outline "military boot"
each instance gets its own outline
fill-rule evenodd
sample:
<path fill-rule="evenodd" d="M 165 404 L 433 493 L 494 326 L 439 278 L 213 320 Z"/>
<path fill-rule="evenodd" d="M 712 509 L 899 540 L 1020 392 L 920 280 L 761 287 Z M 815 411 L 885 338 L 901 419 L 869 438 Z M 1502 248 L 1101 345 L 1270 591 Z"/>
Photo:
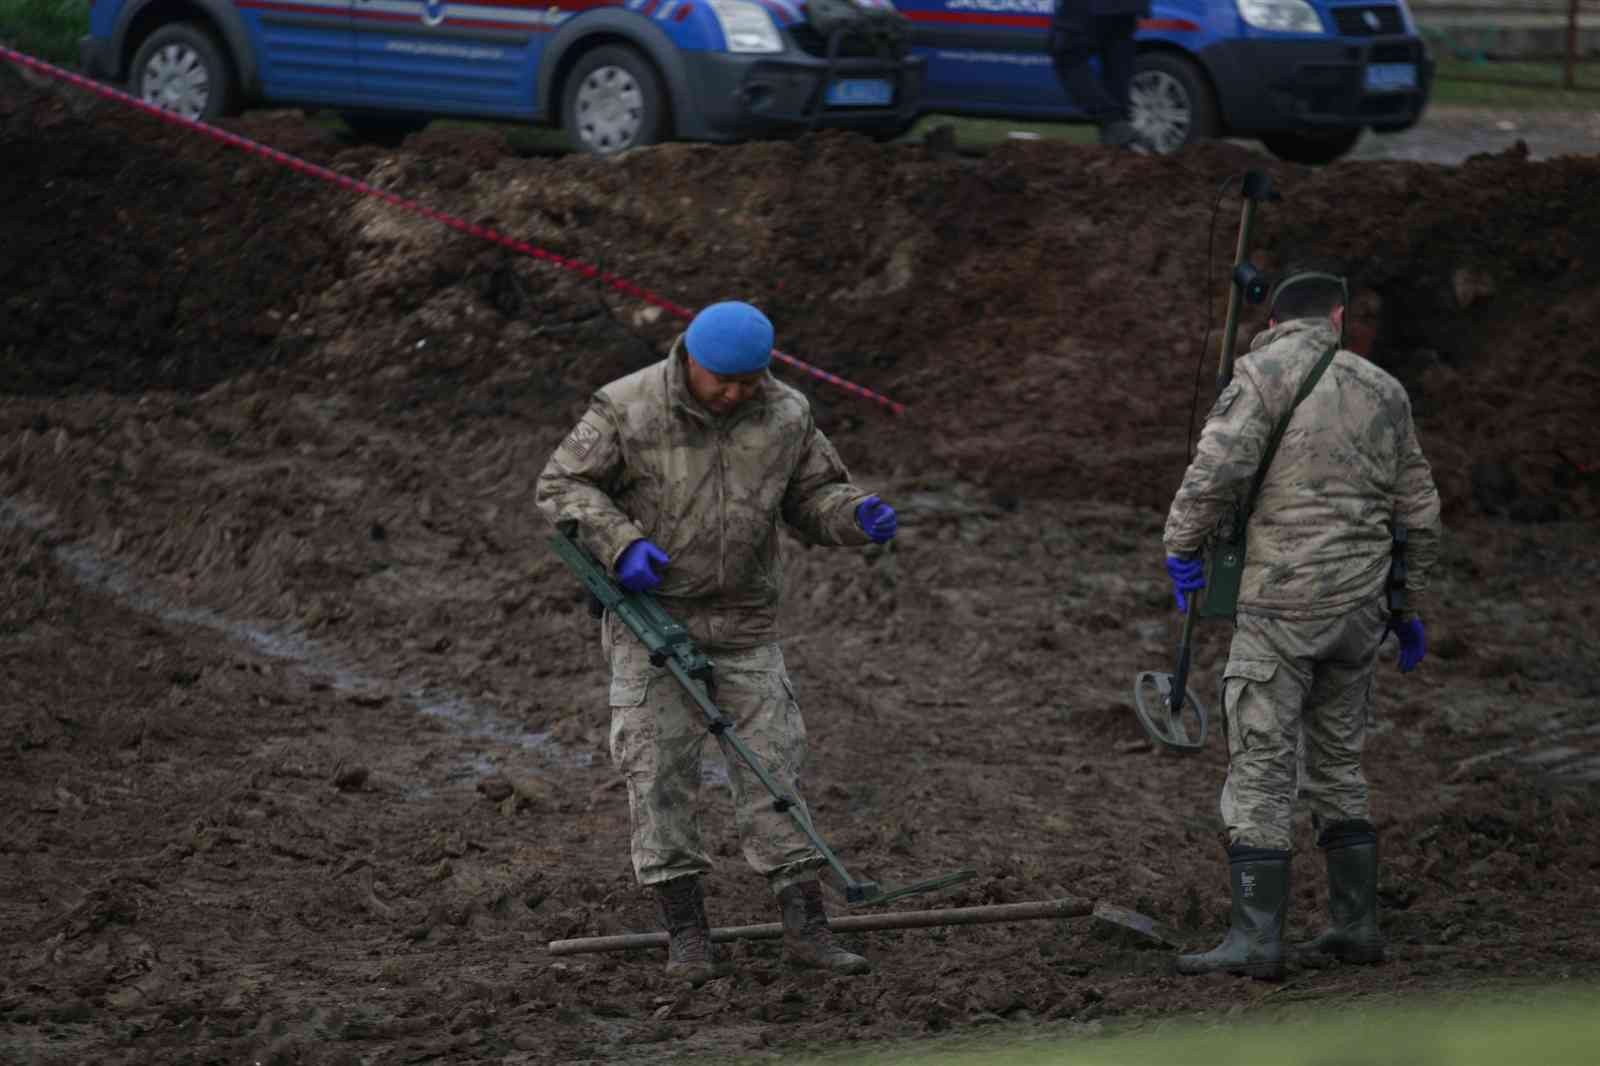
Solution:
<path fill-rule="evenodd" d="M 699 876 L 686 876 L 653 885 L 661 922 L 669 936 L 669 956 L 665 971 L 669 977 L 686 980 L 691 986 L 698 987 L 713 978 L 727 974 L 728 968 L 720 959 L 720 953 L 711 941 L 701 882 Z"/>
<path fill-rule="evenodd" d="M 821 968 L 843 974 L 860 974 L 870 971 L 870 963 L 863 957 L 844 950 L 834 943 L 825 911 L 821 885 L 817 880 L 807 880 L 788 885 L 777 892 L 777 898 L 782 914 L 784 948 L 788 960 L 794 965 Z"/>
<path fill-rule="evenodd" d="M 1289 896 L 1290 853 L 1285 850 L 1260 849 L 1237 845 L 1228 848 L 1232 897 L 1231 927 L 1220 945 L 1209 952 L 1178 956 L 1177 972 L 1190 975 L 1222 971 L 1267 980 L 1281 980 L 1285 971 L 1282 935 Z"/>
<path fill-rule="evenodd" d="M 1318 843 L 1324 850 L 1328 879 L 1329 928 L 1319 937 L 1299 947 L 1303 950 L 1320 952 L 1350 963 L 1375 963 L 1385 959 L 1385 945 L 1377 922 L 1377 834 L 1369 821 L 1344 821 L 1330 824 L 1319 836 Z"/>

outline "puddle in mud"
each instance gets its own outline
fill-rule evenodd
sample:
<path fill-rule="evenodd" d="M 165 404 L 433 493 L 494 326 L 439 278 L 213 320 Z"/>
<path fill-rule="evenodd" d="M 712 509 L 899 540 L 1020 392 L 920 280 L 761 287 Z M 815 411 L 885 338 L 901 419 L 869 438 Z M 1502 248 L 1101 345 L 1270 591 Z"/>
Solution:
<path fill-rule="evenodd" d="M 130 607 L 169 623 L 195 626 L 220 633 L 268 657 L 291 664 L 305 674 L 317 676 L 340 694 L 358 694 L 397 688 L 405 692 L 404 701 L 415 711 L 444 721 L 464 736 L 507 744 L 541 756 L 545 761 L 582 768 L 592 764 L 592 752 L 570 752 L 544 732 L 529 732 L 461 696 L 425 686 L 376 680 L 366 675 L 317 642 L 293 630 L 270 628 L 231 619 L 210 609 L 173 605 L 141 584 L 133 572 L 79 545 L 63 544 L 51 548 L 53 557 L 80 584 L 106 593 Z M 48 514 L 0 496 L 0 524 L 39 533 L 50 532 L 53 524 Z M 475 779 L 501 772 L 487 756 L 479 755 L 467 769 L 449 775 L 451 780 Z"/>

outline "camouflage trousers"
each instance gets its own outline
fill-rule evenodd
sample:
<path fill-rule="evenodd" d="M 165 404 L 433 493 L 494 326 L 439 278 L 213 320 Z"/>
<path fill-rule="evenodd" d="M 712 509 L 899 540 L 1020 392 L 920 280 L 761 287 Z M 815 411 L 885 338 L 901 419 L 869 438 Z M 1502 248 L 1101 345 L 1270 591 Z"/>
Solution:
<path fill-rule="evenodd" d="M 697 800 L 702 781 L 702 750 L 708 733 L 706 716 L 666 669 L 653 667 L 643 646 L 619 624 L 607 617 L 605 633 L 612 670 L 610 748 L 613 764 L 625 777 L 630 807 L 632 860 L 639 883 L 647 885 L 710 871 L 712 863 L 701 842 Z M 807 735 L 779 647 L 776 643 L 715 654 L 715 702 L 779 787 L 799 799 L 797 781 L 807 756 Z M 790 815 L 773 810 L 771 795 L 723 737 L 716 738 L 727 766 L 741 848 L 750 866 L 767 876 L 773 892 L 813 876 L 824 861 Z"/>
<path fill-rule="evenodd" d="M 1239 612 L 1225 672 L 1223 700 L 1228 732 L 1229 772 L 1221 794 L 1220 812 L 1233 844 L 1285 850 L 1291 847 L 1293 806 L 1298 791 L 1314 816 L 1323 821 L 1369 820 L 1369 793 L 1360 762 L 1372 702 L 1378 649 L 1387 621 L 1386 607 L 1378 602 L 1329 619 L 1289 620 Z"/>

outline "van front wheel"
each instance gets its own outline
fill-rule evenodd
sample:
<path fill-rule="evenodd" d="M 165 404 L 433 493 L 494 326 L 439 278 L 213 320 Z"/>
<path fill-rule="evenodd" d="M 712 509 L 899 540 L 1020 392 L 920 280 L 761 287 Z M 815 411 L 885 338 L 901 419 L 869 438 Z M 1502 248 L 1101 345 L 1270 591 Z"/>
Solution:
<path fill-rule="evenodd" d="M 1130 89 L 1130 121 L 1144 143 L 1157 154 L 1169 154 L 1189 144 L 1217 136 L 1219 125 L 1215 96 L 1205 76 L 1194 63 L 1180 56 L 1164 52 L 1145 52 L 1138 57 Z"/>
<path fill-rule="evenodd" d="M 598 156 L 611 156 L 631 148 L 657 143 L 666 135 L 666 101 L 659 77 L 649 62 L 633 48 L 609 45 L 596 48 L 579 59 L 566 79 L 562 92 L 563 127 L 574 149 Z"/>

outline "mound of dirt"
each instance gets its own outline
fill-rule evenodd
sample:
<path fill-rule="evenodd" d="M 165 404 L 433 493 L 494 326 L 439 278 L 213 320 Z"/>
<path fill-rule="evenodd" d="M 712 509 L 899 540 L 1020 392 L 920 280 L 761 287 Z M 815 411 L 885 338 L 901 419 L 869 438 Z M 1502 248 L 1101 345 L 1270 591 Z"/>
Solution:
<path fill-rule="evenodd" d="M 1600 975 L 1600 861 L 1595 434 L 1600 405 L 1600 160 L 1499 154 L 1453 168 L 1391 162 L 1298 169 L 1219 144 L 1160 159 L 1025 142 L 968 160 L 836 134 L 726 148 L 672 144 L 610 161 L 519 158 L 495 131 L 435 128 L 392 150 L 350 145 L 296 113 L 255 114 L 229 127 L 347 176 L 632 280 L 685 307 L 741 296 L 769 310 L 785 350 L 909 405 L 901 418 L 816 380 L 795 376 L 859 478 L 901 508 L 903 534 L 892 549 L 791 552 L 786 648 L 814 751 L 805 789 L 830 841 L 859 874 L 895 884 L 970 865 L 980 877 L 936 899 L 958 905 L 1083 895 L 1142 910 L 1200 946 L 1226 921 L 1227 893 L 1212 811 L 1226 760 L 1218 742 L 1190 761 L 1149 751 L 1128 705 L 1134 675 L 1169 663 L 1178 628 L 1158 558 L 1164 508 L 1183 470 L 1197 371 L 1205 409 L 1244 170 L 1266 171 L 1284 197 L 1260 210 L 1253 259 L 1269 272 L 1309 259 L 1349 272 L 1355 291 L 1350 343 L 1408 384 L 1451 531 L 1428 608 L 1430 660 L 1402 683 L 1386 660 L 1368 762 L 1385 843 L 1384 919 L 1397 959 L 1371 971 L 1296 969 L 1294 995 L 1229 981 L 1174 982 L 1166 948 L 1090 921 L 851 936 L 878 969 L 857 981 L 791 973 L 768 943 L 736 947 L 737 975 L 691 994 L 666 982 L 655 953 L 550 958 L 547 940 L 653 927 L 628 865 L 626 796 L 607 764 L 606 683 L 580 591 L 544 548 L 531 482 L 596 386 L 661 356 L 682 324 L 655 304 L 145 117 L 28 86 L 0 93 L 0 389 L 0 729 L 0 797 L 13 816 L 0 840 L 0 1021 L 38 1063 L 450 1061 L 528 1063 L 751 1057 L 982 1028 L 1070 1031 L 1315 998 L 1338 1003 Z M 724 789 L 706 790 L 713 920 L 730 925 L 773 920 L 771 899 L 742 866 Z M 1297 934 L 1321 925 L 1321 861 L 1303 824 L 1292 923 Z M 1212 694 L 1225 632 L 1201 631 L 1195 691 Z"/>
<path fill-rule="evenodd" d="M 1453 168 L 1404 163 L 1352 164 L 1311 170 L 1268 162 L 1227 145 L 1132 161 L 1039 142 L 1013 142 L 974 164 L 839 134 L 726 150 L 675 144 L 616 161 L 516 159 L 494 132 L 436 131 L 413 137 L 404 150 L 350 149 L 290 113 L 237 122 L 238 130 L 391 192 L 627 277 L 689 308 L 732 295 L 757 300 L 774 318 L 786 349 L 911 405 L 913 416 L 890 426 L 846 394 L 814 388 L 830 427 L 865 428 L 874 446 L 889 438 L 931 470 L 970 470 L 1004 496 L 1066 493 L 1154 506 L 1181 466 L 1190 393 L 1205 324 L 1218 321 L 1239 199 L 1217 190 L 1248 167 L 1269 173 L 1284 199 L 1261 210 L 1253 259 L 1269 271 L 1312 259 L 1349 274 L 1354 292 L 1351 343 L 1407 383 L 1450 506 L 1547 518 L 1593 516 L 1593 456 L 1588 424 L 1600 396 L 1596 179 L 1600 161 L 1579 157 L 1532 164 L 1516 149 Z M 8 390 L 206 388 L 246 368 L 354 380 L 481 380 L 523 362 L 553 398 L 570 398 L 663 350 L 680 321 L 596 283 L 109 104 L 79 118 L 53 94 L 33 94 L 6 114 L 4 192 L 16 208 L 5 280 L 10 343 L 0 370 Z M 542 404 L 548 417 L 565 422 L 570 404 Z M 946 415 L 977 390 L 986 402 Z"/>

